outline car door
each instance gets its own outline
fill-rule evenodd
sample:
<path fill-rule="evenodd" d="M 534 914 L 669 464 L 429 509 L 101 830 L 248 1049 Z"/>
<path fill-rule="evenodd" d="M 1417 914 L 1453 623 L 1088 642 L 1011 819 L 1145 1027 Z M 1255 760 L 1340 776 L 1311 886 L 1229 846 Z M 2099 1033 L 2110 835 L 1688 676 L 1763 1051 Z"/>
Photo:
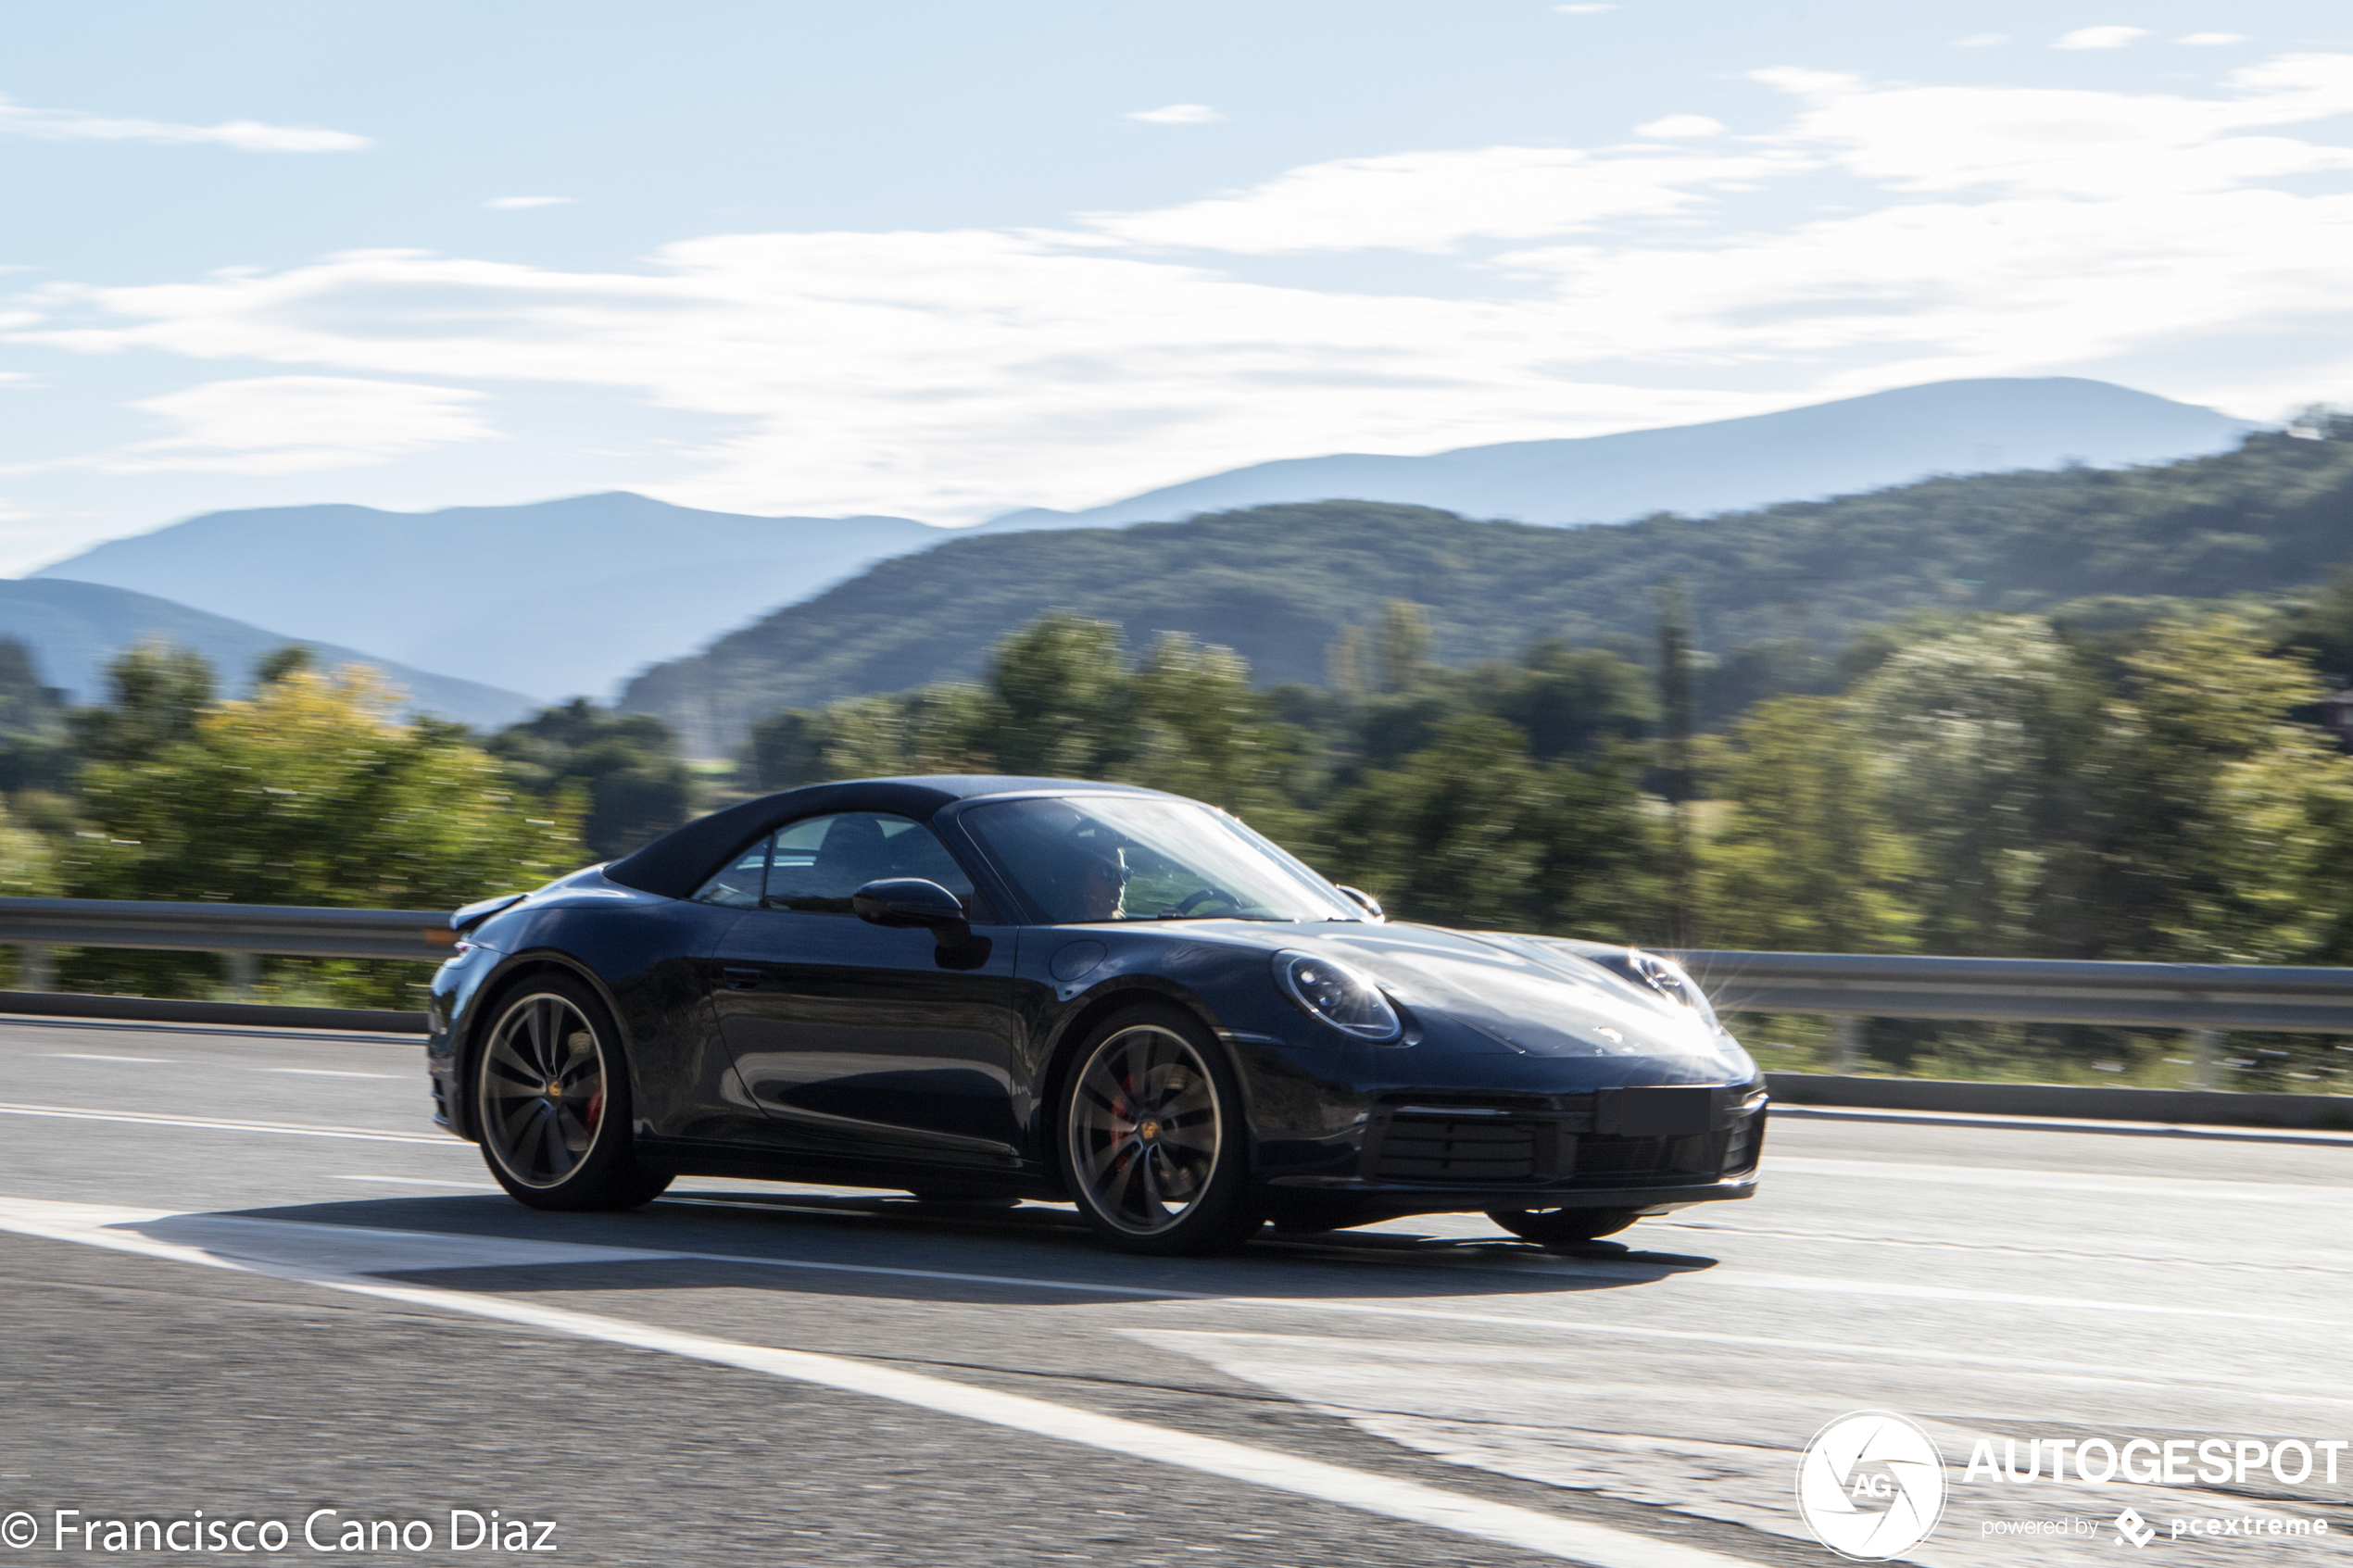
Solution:
<path fill-rule="evenodd" d="M 770 1136 L 783 1149 L 820 1159 L 903 1160 L 978 1170 L 1011 1170 L 1019 1164 L 1013 929 L 992 923 L 963 871 L 928 828 L 903 816 L 845 810 L 789 823 L 767 840 L 758 903 L 729 928 L 714 949 L 715 996 L 722 1035 L 748 1094 L 766 1115 Z M 945 950 L 929 930 L 887 928 L 862 921 L 849 910 L 850 893 L 869 881 L 918 876 L 950 888 L 975 917 L 971 940 Z"/>

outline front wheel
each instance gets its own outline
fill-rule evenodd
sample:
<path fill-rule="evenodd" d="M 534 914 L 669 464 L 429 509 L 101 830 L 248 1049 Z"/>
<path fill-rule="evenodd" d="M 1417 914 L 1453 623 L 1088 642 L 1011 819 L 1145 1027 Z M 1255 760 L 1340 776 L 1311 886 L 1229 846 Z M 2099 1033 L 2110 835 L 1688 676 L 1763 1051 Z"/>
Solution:
<path fill-rule="evenodd" d="M 1128 1010 L 1108 1020 L 1082 1044 L 1064 1088 L 1060 1122 L 1065 1178 L 1080 1214 L 1101 1240 L 1123 1251 L 1164 1255 L 1204 1253 L 1237 1246 L 1264 1222 L 1249 1202 L 1248 1137 L 1232 1068 L 1205 1029 L 1172 1006 L 1153 1005 Z"/>
<path fill-rule="evenodd" d="M 474 1071 L 476 1123 L 486 1164 L 504 1190 L 533 1209 L 579 1211 L 624 1210 L 642 1206 L 666 1188 L 671 1178 L 642 1170 L 632 1158 L 629 1077 L 616 1027 L 603 1003 L 587 985 L 567 974 L 531 975 L 499 997 Z"/>
<path fill-rule="evenodd" d="M 1640 1216 L 1636 1210 L 1595 1208 L 1559 1208 L 1541 1210 L 1501 1210 L 1488 1211 L 1488 1218 L 1512 1234 L 1547 1247 L 1587 1241 L 1612 1235 L 1629 1227 Z"/>

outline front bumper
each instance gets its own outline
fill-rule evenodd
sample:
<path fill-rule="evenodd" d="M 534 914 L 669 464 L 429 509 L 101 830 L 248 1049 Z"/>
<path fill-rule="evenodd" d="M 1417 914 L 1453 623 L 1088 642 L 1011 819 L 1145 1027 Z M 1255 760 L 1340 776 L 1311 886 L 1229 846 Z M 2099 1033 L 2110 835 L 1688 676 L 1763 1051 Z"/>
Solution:
<path fill-rule="evenodd" d="M 1656 1213 L 1702 1202 L 1749 1198 L 1755 1190 L 1767 1117 L 1763 1092 L 1718 1090 L 1712 1113 L 1703 1129 L 1663 1136 L 1596 1132 L 1597 1096 L 1567 1096 L 1510 1103 L 1451 1103 L 1424 1096 L 1390 1098 L 1366 1116 L 1353 1171 L 1274 1175 L 1264 1184 L 1268 1206 L 1277 1216 L 1331 1221 L 1429 1213 L 1580 1207 Z"/>

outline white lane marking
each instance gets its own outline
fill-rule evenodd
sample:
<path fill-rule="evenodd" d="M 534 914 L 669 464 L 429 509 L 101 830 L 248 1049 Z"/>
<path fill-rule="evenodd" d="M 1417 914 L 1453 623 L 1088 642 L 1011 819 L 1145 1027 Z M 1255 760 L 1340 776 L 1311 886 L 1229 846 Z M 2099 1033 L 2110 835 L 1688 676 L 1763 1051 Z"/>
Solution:
<path fill-rule="evenodd" d="M 1829 1276 L 1791 1275 L 1721 1270 L 1701 1278 L 1726 1286 L 1881 1298 L 2012 1305 L 2118 1313 L 2204 1317 L 2281 1323 L 2308 1323 L 2309 1317 L 2145 1303 L 2124 1302 L 2102 1298 L 1989 1291 L 1961 1287 L 1841 1279 Z"/>
<path fill-rule="evenodd" d="M 1748 1568 L 1740 1560 L 1617 1528 L 1454 1493 L 1425 1484 L 840 1357 L 749 1345 L 527 1302 L 425 1287 L 384 1285 L 314 1267 L 228 1259 L 211 1251 L 121 1229 L 126 1225 L 160 1227 L 199 1217 L 22 1199 L 0 1199 L 0 1228 L 175 1261 L 258 1273 L 404 1305 L 436 1309 L 757 1372 L 1288 1492 L 1601 1568 Z"/>
<path fill-rule="evenodd" d="M 1737 1223 L 1659 1220 L 1651 1223 L 1661 1228 L 1691 1231 L 1704 1237 L 1733 1236 L 1814 1244 L 1990 1255 L 2112 1266 L 2121 1264 L 2151 1264 L 2173 1270 L 2210 1270 L 2255 1273 L 2353 1274 L 2353 1268 L 2327 1263 L 2227 1260 L 2120 1250 L 2095 1253 L 1999 1242 L 1922 1239 L 1784 1229 Z"/>
<path fill-rule="evenodd" d="M 502 1190 L 493 1184 L 374 1174 L 338 1174 L 332 1179 L 349 1182 L 442 1187 L 490 1192 Z"/>
<path fill-rule="evenodd" d="M 174 1060 L 132 1056 L 67 1052 L 49 1052 L 42 1054 L 51 1059 L 128 1063 L 164 1064 Z"/>
<path fill-rule="evenodd" d="M 2200 1180 L 2162 1176 L 2099 1175 L 2024 1168 L 2002 1168 L 1885 1160 L 1858 1160 L 1768 1154 L 1763 1160 L 1767 1173 L 1839 1176 L 1859 1181 L 1895 1180 L 1957 1186 L 2038 1190 L 2074 1194 L 2112 1194 L 2176 1201 L 2221 1200 L 2273 1203 L 2344 1203 L 2353 1198 L 2353 1185 Z"/>
<path fill-rule="evenodd" d="M 383 1142 L 460 1145 L 464 1142 L 447 1133 L 422 1134 L 347 1127 L 210 1118 L 33 1104 L 0 1103 L 0 1114 L 58 1118 L 223 1131 L 352 1139 Z"/>
<path fill-rule="evenodd" d="M 407 1074 L 393 1074 L 338 1070 L 293 1067 L 269 1067 L 258 1071 L 284 1074 L 363 1079 L 392 1080 L 407 1077 Z"/>

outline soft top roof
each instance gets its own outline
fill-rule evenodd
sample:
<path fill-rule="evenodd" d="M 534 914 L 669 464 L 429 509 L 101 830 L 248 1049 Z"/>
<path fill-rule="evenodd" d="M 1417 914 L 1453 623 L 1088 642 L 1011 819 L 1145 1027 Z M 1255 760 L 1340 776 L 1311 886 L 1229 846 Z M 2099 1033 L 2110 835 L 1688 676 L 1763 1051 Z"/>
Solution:
<path fill-rule="evenodd" d="M 724 859 L 778 824 L 795 818 L 826 810 L 878 810 L 926 822 L 943 807 L 963 799 L 1004 794 L 1094 792 L 1144 795 L 1162 793 L 1126 784 L 1054 778 L 994 775 L 936 775 L 838 782 L 807 786 L 744 802 L 691 822 L 604 868 L 606 878 L 630 887 L 674 898 L 689 898 Z"/>

